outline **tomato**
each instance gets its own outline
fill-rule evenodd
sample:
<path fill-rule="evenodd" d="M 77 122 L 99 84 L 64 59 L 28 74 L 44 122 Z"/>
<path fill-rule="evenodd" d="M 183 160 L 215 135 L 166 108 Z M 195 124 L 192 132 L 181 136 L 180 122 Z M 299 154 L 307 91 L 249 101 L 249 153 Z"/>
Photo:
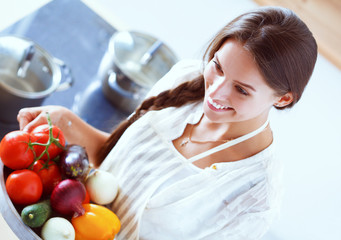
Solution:
<path fill-rule="evenodd" d="M 32 204 L 38 201 L 42 194 L 43 189 L 43 185 L 41 180 L 37 173 L 27 169 L 20 170 L 16 170 L 11 173 L 6 180 L 6 190 L 10 198 L 14 204 L 27 205 Z"/>
<path fill-rule="evenodd" d="M 34 160 L 34 153 L 30 147 L 29 149 L 30 134 L 26 132 L 17 130 L 19 131 L 13 131 L 5 135 L 0 144 L 0 157 L 4 165 L 14 170 L 23 169 L 28 167 Z"/>
<path fill-rule="evenodd" d="M 52 159 L 56 157 L 63 151 L 63 147 L 65 147 L 65 139 L 62 131 L 56 126 L 52 126 L 52 135 L 59 143 L 62 147 L 58 146 L 54 143 L 51 144 L 48 148 L 48 152 L 50 159 Z M 33 129 L 31 133 L 32 142 L 35 142 L 45 144 L 48 142 L 49 138 L 49 130 L 50 126 L 47 124 L 42 124 Z M 39 157 L 44 151 L 46 147 L 44 146 L 34 145 L 33 147 L 36 154 L 36 157 Z M 39 159 L 47 160 L 48 158 L 47 154 L 46 153 Z"/>
<path fill-rule="evenodd" d="M 61 173 L 57 164 L 53 161 L 44 162 L 43 160 L 38 160 L 34 163 L 33 167 L 33 171 L 37 173 L 39 176 L 42 182 L 43 186 L 43 195 L 47 195 L 51 194 L 54 188 L 62 179 Z"/>
<path fill-rule="evenodd" d="M 84 201 L 81 203 L 84 204 L 90 203 L 90 196 L 87 190 L 86 189 L 86 193 Z"/>

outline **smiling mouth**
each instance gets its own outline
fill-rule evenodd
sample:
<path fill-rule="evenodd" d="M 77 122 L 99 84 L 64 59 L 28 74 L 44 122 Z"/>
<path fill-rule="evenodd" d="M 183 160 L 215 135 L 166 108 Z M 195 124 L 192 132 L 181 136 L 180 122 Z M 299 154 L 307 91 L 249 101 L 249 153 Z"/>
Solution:
<path fill-rule="evenodd" d="M 212 98 L 208 97 L 209 108 L 210 106 L 211 108 L 214 107 L 213 111 L 214 110 L 233 110 L 233 108 L 232 108 L 218 104 L 219 103 L 214 102 Z"/>

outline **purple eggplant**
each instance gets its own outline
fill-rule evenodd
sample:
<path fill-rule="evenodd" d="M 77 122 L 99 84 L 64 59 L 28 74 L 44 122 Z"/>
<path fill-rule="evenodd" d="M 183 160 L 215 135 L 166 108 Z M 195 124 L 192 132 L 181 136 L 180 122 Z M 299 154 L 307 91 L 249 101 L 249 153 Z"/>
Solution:
<path fill-rule="evenodd" d="M 76 179 L 81 181 L 85 180 L 88 174 L 90 169 L 88 157 L 87 153 L 84 147 L 77 145 L 73 144 L 67 146 L 65 151 L 61 154 L 60 161 L 61 171 L 65 178 L 69 178 Z"/>

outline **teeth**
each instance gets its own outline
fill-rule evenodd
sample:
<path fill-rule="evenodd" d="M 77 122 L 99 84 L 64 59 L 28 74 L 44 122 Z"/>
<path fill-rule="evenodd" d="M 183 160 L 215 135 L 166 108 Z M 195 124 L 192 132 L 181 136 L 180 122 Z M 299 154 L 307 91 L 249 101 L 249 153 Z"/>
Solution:
<path fill-rule="evenodd" d="M 219 104 L 218 104 L 215 102 L 210 98 L 208 98 L 209 103 L 212 104 L 215 108 L 220 109 L 227 109 L 230 108 Z"/>

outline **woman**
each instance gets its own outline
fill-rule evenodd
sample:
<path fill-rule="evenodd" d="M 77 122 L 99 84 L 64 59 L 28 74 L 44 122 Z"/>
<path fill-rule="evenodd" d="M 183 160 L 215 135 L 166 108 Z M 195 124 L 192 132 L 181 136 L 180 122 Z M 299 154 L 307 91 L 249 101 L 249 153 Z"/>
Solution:
<path fill-rule="evenodd" d="M 241 15 L 225 26 L 211 41 L 204 56 L 204 71 L 200 70 L 200 64 L 193 61 L 179 63 L 162 79 L 156 85 L 149 96 L 130 118 L 123 122 L 110 136 L 88 125 L 66 108 L 53 106 L 22 109 L 18 115 L 19 127 L 28 131 L 35 126 L 46 122 L 45 111 L 49 112 L 53 123 L 61 128 L 68 142 L 85 146 L 91 160 L 94 165 L 111 172 L 119 179 L 120 191 L 111 208 L 120 217 L 122 228 L 117 239 L 260 239 L 268 228 L 278 209 L 280 192 L 279 179 L 279 164 L 274 155 L 274 142 L 272 132 L 268 122 L 269 111 L 273 106 L 280 110 L 292 107 L 300 98 L 313 70 L 317 55 L 317 48 L 315 40 L 306 25 L 289 9 L 266 7 Z M 174 88 L 160 92 L 165 86 Z"/>

